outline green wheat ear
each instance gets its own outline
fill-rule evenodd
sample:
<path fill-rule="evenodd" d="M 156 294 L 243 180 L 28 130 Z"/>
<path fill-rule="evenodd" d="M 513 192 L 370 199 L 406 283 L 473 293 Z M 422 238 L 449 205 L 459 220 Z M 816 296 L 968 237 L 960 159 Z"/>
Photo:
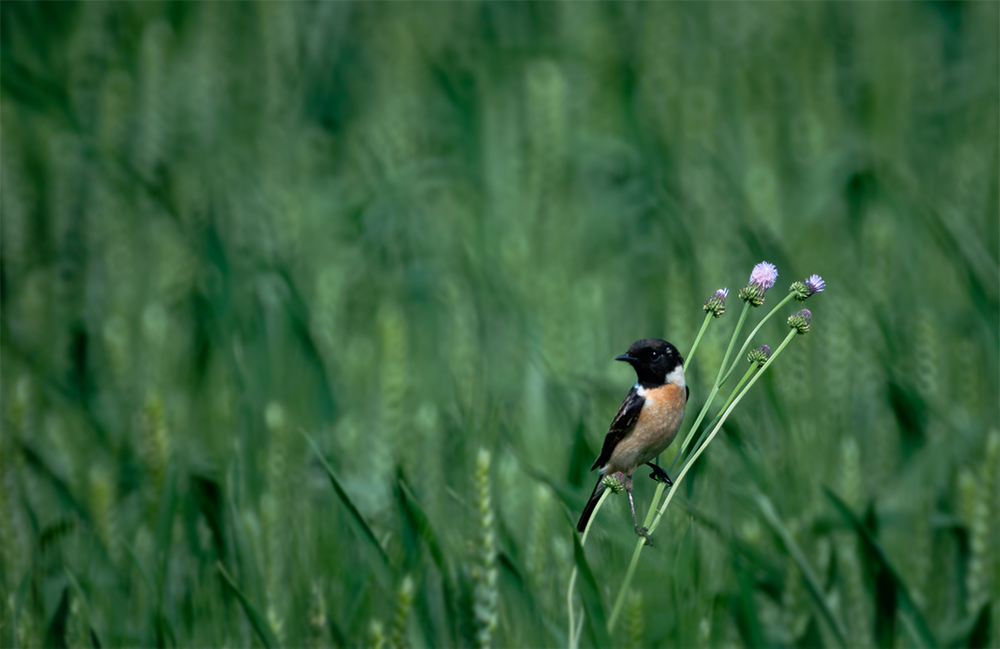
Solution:
<path fill-rule="evenodd" d="M 107 549 L 112 561 L 116 563 L 120 555 L 119 528 L 115 505 L 116 494 L 114 481 L 111 469 L 96 463 L 91 469 L 89 476 L 90 491 L 89 496 L 90 510 L 98 536 Z"/>
<path fill-rule="evenodd" d="M 856 539 L 846 531 L 837 537 L 838 556 L 843 575 L 846 604 L 846 619 L 849 629 L 851 646 L 862 647 L 870 644 L 872 634 L 869 618 L 869 613 L 872 609 L 865 586 Z"/>
<path fill-rule="evenodd" d="M 314 580 L 312 584 L 309 613 L 309 647 L 322 647 L 331 645 L 329 636 L 327 608 L 322 586 L 319 580 Z"/>
<path fill-rule="evenodd" d="M 70 607 L 68 619 L 66 623 L 67 628 L 66 635 L 67 646 L 72 647 L 84 647 L 91 644 L 89 636 L 88 620 L 82 613 L 80 599 L 74 595 L 70 595 Z"/>
<path fill-rule="evenodd" d="M 401 439 L 410 432 L 412 414 L 407 408 L 410 385 L 408 358 L 410 352 L 409 339 L 409 325 L 401 305 L 391 301 L 385 301 L 381 306 L 377 317 L 380 370 L 379 409 L 379 427 L 371 437 L 370 451 L 373 457 L 373 481 L 380 485 L 389 484 L 393 465 L 393 440 Z M 380 486 L 377 492 L 377 511 L 384 512 L 388 505 L 388 492 Z"/>
<path fill-rule="evenodd" d="M 173 33 L 168 23 L 162 20 L 152 23 L 144 30 L 140 47 L 140 79 L 137 130 L 137 139 L 134 162 L 140 174 L 147 180 L 153 181 L 156 167 L 164 158 L 170 134 L 168 116 L 171 112 L 169 86 L 167 82 L 169 50 L 173 40 Z"/>
<path fill-rule="evenodd" d="M 843 582 L 846 616 L 850 635 L 849 640 L 851 645 L 862 646 L 869 642 L 871 630 L 868 621 L 868 613 L 870 606 L 865 588 L 857 545 L 853 536 L 843 533 L 836 536 L 835 543 L 843 577 Z M 862 476 L 861 455 L 857 442 L 853 436 L 847 436 L 841 439 L 841 454 L 840 487 L 845 502 L 854 509 L 860 508 L 865 499 L 865 489 Z"/>
<path fill-rule="evenodd" d="M 546 561 L 550 540 L 548 534 L 548 518 L 550 514 L 550 506 L 551 496 L 547 487 L 540 484 L 533 488 L 535 503 L 526 552 L 526 567 L 533 584 L 540 588 L 546 588 L 546 577 L 549 573 Z"/>
<path fill-rule="evenodd" d="M 386 645 L 386 640 L 383 622 L 375 617 L 370 621 L 369 628 L 369 640 L 370 642 L 368 646 L 372 649 L 385 649 Z"/>
<path fill-rule="evenodd" d="M 285 410 L 279 403 L 272 401 L 264 408 L 264 418 L 270 441 L 264 470 L 267 477 L 266 487 L 261 497 L 260 512 L 265 544 L 267 550 L 264 563 L 265 586 L 268 604 L 267 609 L 268 620 L 280 641 L 284 642 L 283 631 L 288 611 L 285 583 L 288 572 L 282 550 L 289 540 L 288 527 L 292 522 L 294 502 L 288 495 L 288 466 L 289 432 Z"/>
<path fill-rule="evenodd" d="M 151 477 L 151 498 L 153 503 L 159 502 L 170 454 L 170 434 L 165 419 L 162 400 L 158 394 L 151 394 L 147 400 L 143 410 L 143 430 L 145 437 L 143 448 L 143 455 Z"/>
<path fill-rule="evenodd" d="M 864 501 L 865 492 L 863 483 L 860 450 L 854 436 L 844 436 L 841 441 L 841 449 L 840 492 L 845 502 L 854 508 L 859 508 Z"/>
<path fill-rule="evenodd" d="M 25 483 L 23 477 L 25 461 L 24 454 L 14 446 L 13 438 L 24 440 L 28 435 L 27 429 L 29 418 L 31 382 L 27 376 L 22 376 L 16 382 L 13 398 L 8 400 L 8 416 L 9 426 L 5 428 L 6 435 L 0 435 L 0 559 L 5 567 L 27 565 L 26 513 L 21 503 L 23 496 L 20 485 Z M 7 606 L 9 602 L 3 601 L 0 605 Z M 13 607 L 13 599 L 9 604 Z"/>
<path fill-rule="evenodd" d="M 391 634 L 389 638 L 389 646 L 393 649 L 402 649 L 409 645 L 406 641 L 406 625 L 412 607 L 414 595 L 414 585 L 413 578 L 406 574 L 397 592 L 396 605 L 393 620 Z"/>
<path fill-rule="evenodd" d="M 625 630 L 626 646 L 637 649 L 644 646 L 643 638 L 644 634 L 643 603 L 642 591 L 637 590 L 633 590 L 630 595 L 626 605 L 625 620 Z"/>
<path fill-rule="evenodd" d="M 991 541 L 991 523 L 995 523 L 994 488 L 1000 453 L 1000 432 L 993 430 L 987 440 L 985 457 L 982 463 L 978 480 L 970 475 L 969 480 L 973 484 L 971 493 L 967 497 L 970 501 L 967 512 L 970 537 L 970 556 L 966 575 L 967 611 L 970 615 L 976 614 L 987 601 L 992 590 L 992 576 L 996 550 Z"/>
<path fill-rule="evenodd" d="M 1 244 L 5 263 L 5 271 L 12 281 L 22 280 L 30 265 L 30 247 L 32 222 L 31 213 L 32 206 L 36 203 L 37 197 L 30 184 L 24 181 L 29 174 L 25 167 L 23 154 L 15 138 L 8 138 L 5 147 L 9 147 L 0 161 L 0 180 L 3 184 L 4 191 L 0 197 L 0 207 L 3 211 L 3 238 Z M 15 124 L 14 113 L 8 102 L 0 111 L 4 125 Z"/>
<path fill-rule="evenodd" d="M 494 532 L 494 518 L 490 493 L 490 474 L 491 454 L 486 450 L 481 448 L 477 456 L 475 472 L 475 488 L 479 530 L 479 542 L 471 573 L 473 581 L 473 611 L 476 627 L 475 644 L 481 649 L 487 649 L 491 646 L 493 633 L 496 629 L 498 602 L 496 555 Z"/>

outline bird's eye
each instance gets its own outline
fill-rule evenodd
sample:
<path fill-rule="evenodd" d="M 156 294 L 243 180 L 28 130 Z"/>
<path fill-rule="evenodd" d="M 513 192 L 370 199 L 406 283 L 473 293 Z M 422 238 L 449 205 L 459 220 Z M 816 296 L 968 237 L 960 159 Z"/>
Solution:
<path fill-rule="evenodd" d="M 660 355 L 658 351 L 653 350 L 650 355 L 651 359 L 656 360 Z"/>

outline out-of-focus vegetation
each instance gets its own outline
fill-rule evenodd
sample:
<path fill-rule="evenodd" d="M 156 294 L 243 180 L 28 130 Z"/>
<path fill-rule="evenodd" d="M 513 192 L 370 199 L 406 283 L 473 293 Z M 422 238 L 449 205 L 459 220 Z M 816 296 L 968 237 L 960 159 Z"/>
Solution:
<path fill-rule="evenodd" d="M 0 646 L 226 646 L 268 643 L 295 646 L 556 646 L 567 641 L 566 584 L 574 563 L 573 522 L 594 483 L 587 471 L 633 375 L 612 359 L 638 337 L 663 337 L 688 350 L 711 291 L 728 284 L 735 306 L 711 328 L 688 372 L 694 417 L 721 361 L 751 264 L 767 258 L 781 270 L 775 300 L 792 281 L 819 272 L 829 289 L 810 300 L 813 332 L 793 343 L 698 463 L 641 564 L 614 643 L 648 646 L 836 644 L 836 636 L 811 595 L 788 540 L 800 549 L 850 646 L 937 643 L 987 647 L 1000 641 L 998 174 L 998 4 L 990 2 L 834 3 L 6 3 L 0 6 L 2 77 L 2 439 L 0 445 Z M 586 548 L 601 611 L 609 606 L 635 543 L 626 500 L 621 496 L 604 508 Z M 637 471 L 636 502 L 645 510 L 654 486 Z M 785 330 L 781 316 L 754 343 L 779 341 Z M 584 624 L 584 645 L 603 635 Z"/>

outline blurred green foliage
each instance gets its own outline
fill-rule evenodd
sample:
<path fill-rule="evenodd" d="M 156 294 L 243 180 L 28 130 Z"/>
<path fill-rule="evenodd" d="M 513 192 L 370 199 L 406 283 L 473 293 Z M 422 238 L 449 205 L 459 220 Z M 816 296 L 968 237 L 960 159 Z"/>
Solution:
<path fill-rule="evenodd" d="M 646 646 L 834 644 L 796 562 L 807 561 L 850 645 L 908 646 L 926 641 L 980 647 L 1000 642 L 1000 504 L 998 472 L 998 195 L 998 4 L 993 2 L 825 3 L 2 3 L 2 80 L 2 439 L 0 443 L 0 646 L 230 646 L 234 645 L 553 646 L 566 643 L 566 583 L 574 562 L 573 523 L 595 479 L 587 470 L 632 375 L 610 359 L 639 337 L 665 337 L 686 351 L 702 319 L 701 301 L 728 285 L 735 305 L 710 331 L 688 373 L 694 412 L 719 366 L 751 264 L 767 258 L 782 272 L 775 292 L 815 271 L 829 288 L 811 299 L 812 333 L 796 340 L 696 468 L 643 561 L 614 641 Z M 624 497 L 602 511 L 585 552 L 593 573 L 588 610 L 609 606 L 635 541 Z M 775 343 L 784 332 L 780 316 L 758 341 Z M 644 476 L 635 491 L 643 508 L 654 490 Z M 585 645 L 607 636 L 585 623 Z M 774 503 L 765 519 L 756 492 Z"/>

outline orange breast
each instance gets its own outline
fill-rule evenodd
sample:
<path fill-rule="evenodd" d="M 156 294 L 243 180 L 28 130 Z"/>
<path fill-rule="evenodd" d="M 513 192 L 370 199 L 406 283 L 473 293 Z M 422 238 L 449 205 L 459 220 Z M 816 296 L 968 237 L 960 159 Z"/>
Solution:
<path fill-rule="evenodd" d="M 676 436 L 683 418 L 686 404 L 686 389 L 680 385 L 672 383 L 656 388 L 646 390 L 645 401 L 642 412 L 631 434 L 619 442 L 605 468 L 605 473 L 620 471 L 630 475 L 637 466 L 650 461 L 665 450 L 672 442 Z"/>

